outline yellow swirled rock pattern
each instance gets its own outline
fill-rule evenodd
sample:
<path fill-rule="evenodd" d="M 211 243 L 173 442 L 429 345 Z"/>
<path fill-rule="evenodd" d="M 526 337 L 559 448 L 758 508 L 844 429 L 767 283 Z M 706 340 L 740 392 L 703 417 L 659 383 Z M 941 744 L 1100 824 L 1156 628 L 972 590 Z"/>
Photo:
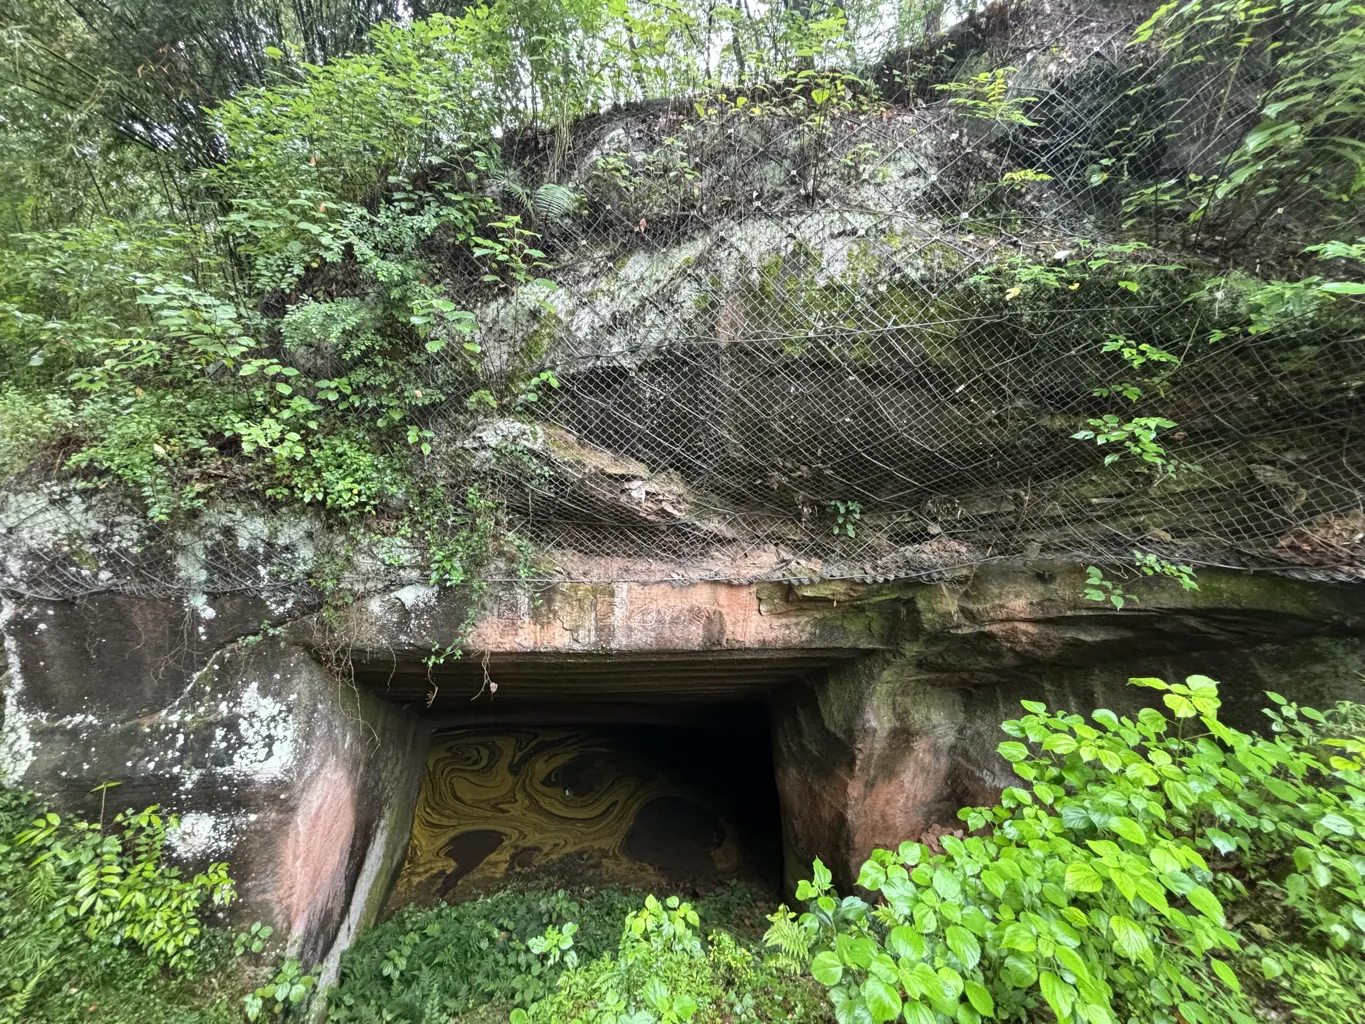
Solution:
<path fill-rule="evenodd" d="M 417 807 L 407 859 L 391 904 L 457 899 L 501 885 L 513 874 L 548 872 L 570 882 L 631 884 L 649 888 L 695 886 L 754 874 L 749 855 L 740 843 L 732 812 L 712 791 L 689 784 L 651 754 L 647 731 L 537 730 L 466 730 L 435 735 Z"/>

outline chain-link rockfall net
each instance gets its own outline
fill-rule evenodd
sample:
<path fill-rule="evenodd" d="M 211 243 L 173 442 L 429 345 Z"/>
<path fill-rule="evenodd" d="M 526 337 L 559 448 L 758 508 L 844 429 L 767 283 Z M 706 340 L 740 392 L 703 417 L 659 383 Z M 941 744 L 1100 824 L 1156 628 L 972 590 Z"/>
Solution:
<path fill-rule="evenodd" d="M 1358 206 L 1308 193 L 1228 198 L 1191 223 L 1190 189 L 1228 168 L 1256 120 L 1266 66 L 1174 62 L 1130 41 L 1144 10 L 1036 5 L 969 18 L 943 41 L 888 55 L 853 81 L 803 80 L 612 111 L 568 130 L 504 139 L 507 189 L 525 195 L 554 286 L 533 283 L 475 307 L 487 372 L 538 394 L 525 416 L 488 419 L 450 445 L 485 474 L 526 554 L 519 568 L 497 561 L 493 578 L 649 581 L 927 578 L 996 559 L 1020 556 L 1131 563 L 1137 551 L 1182 564 L 1275 569 L 1326 579 L 1357 579 L 1365 568 L 1365 460 L 1359 392 L 1365 373 L 1359 299 L 1306 302 L 1301 293 L 1247 297 L 1250 278 L 1297 280 L 1323 271 L 1299 255 L 1306 243 L 1363 234 Z M 55 560 L 39 569 L 32 550 L 19 560 L 27 592 L 58 595 L 103 588 L 271 591 L 303 579 L 321 528 L 220 512 L 187 541 L 134 540 L 127 570 Z M 379 543 L 352 570 L 365 585 L 403 583 L 402 552 Z M 990 94 L 993 70 L 1006 69 L 1007 93 Z M 839 102 L 813 103 L 812 90 L 828 86 Z M 54 515 L 52 502 L 31 505 L 38 518 Z M 197 578 L 184 582 L 187 549 Z"/>

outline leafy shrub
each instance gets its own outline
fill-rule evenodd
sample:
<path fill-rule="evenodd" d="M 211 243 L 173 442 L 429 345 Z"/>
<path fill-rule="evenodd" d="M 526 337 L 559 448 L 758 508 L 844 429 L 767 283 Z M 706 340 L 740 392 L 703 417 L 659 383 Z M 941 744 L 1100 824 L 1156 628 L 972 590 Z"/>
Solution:
<path fill-rule="evenodd" d="M 578 954 L 592 959 L 608 949 L 616 940 L 621 924 L 638 897 L 613 888 L 577 893 L 504 891 L 482 899 L 427 909 L 411 906 L 401 909 L 391 920 L 363 934 L 343 958 L 340 984 L 330 1001 L 330 1020 L 337 1022 L 366 1021 L 386 1012 L 417 1021 L 425 1006 L 448 1016 L 490 1002 L 524 1006 L 549 993 L 564 966 L 532 951 L 531 944 L 549 929 L 577 924 L 573 942 Z"/>
<path fill-rule="evenodd" d="M 154 805 L 139 813 L 119 812 L 108 828 L 78 819 L 65 820 L 50 811 L 35 819 L 29 828 L 15 836 L 15 846 L 35 851 L 27 891 L 33 910 L 45 911 L 53 926 L 78 928 L 87 940 L 139 947 L 152 961 L 183 972 L 193 965 L 202 928 L 198 910 L 207 899 L 213 906 L 225 906 L 236 897 L 225 863 L 217 863 L 185 882 L 179 868 L 166 865 L 162 858 L 167 830 L 179 824 L 175 816 L 163 820 Z"/>
<path fill-rule="evenodd" d="M 291 958 L 283 961 L 272 978 L 243 999 L 245 1013 L 248 1020 L 254 1022 L 264 1017 L 277 1020 L 290 1017 L 297 1018 L 306 1013 L 310 996 L 316 982 L 316 976 L 304 972 L 298 961 Z"/>
<path fill-rule="evenodd" d="M 232 884 L 222 864 L 188 880 L 162 860 L 165 834 L 175 819 L 162 819 L 155 809 L 119 814 L 106 826 L 47 813 L 28 796 L 0 789 L 0 1024 L 59 1024 L 96 1019 L 117 1024 L 221 1024 L 241 1018 L 219 986 L 229 981 L 221 976 L 209 982 L 204 976 L 228 957 L 231 941 L 225 933 L 206 929 L 200 918 L 203 906 L 221 905 L 231 898 Z"/>
<path fill-rule="evenodd" d="M 704 943 L 700 933 L 700 915 L 692 905 L 673 896 L 661 901 L 650 894 L 642 907 L 626 917 L 615 955 L 608 954 L 563 972 L 553 994 L 527 1008 L 513 1010 L 510 1024 L 680 1024 L 684 1022 L 787 1021 L 816 1021 L 828 1018 L 824 1001 L 815 991 L 778 974 L 726 931 L 713 931 Z"/>
<path fill-rule="evenodd" d="M 1365 960 L 1333 949 L 1317 952 L 1296 945 L 1279 945 L 1272 950 L 1275 966 L 1271 968 L 1272 977 L 1267 986 L 1269 992 L 1289 1013 L 1293 1019 L 1308 1024 L 1365 1024 Z"/>
<path fill-rule="evenodd" d="M 1365 805 L 1357 708 L 1347 705 L 1326 716 L 1271 693 L 1270 735 L 1263 737 L 1234 730 L 1218 719 L 1218 684 L 1198 675 L 1179 685 L 1145 677 L 1130 682 L 1160 691 L 1168 713 L 1148 708 L 1129 718 L 1101 709 L 1086 719 L 1025 701 L 1026 716 L 1002 726 L 1013 739 L 999 746 L 1024 785 L 1006 788 L 994 807 L 963 809 L 959 815 L 976 836 L 942 838 L 943 854 L 914 842 L 872 853 L 857 880 L 876 900 L 837 896 L 821 863 L 796 894 L 810 904 L 798 923 L 814 939 L 811 971 L 829 990 L 838 1021 L 980 1022 L 983 1018 L 1030 1020 L 1050 1012 L 1059 1023 L 1251 1021 L 1253 1006 L 1242 990 L 1250 945 L 1229 927 L 1225 905 L 1269 916 L 1282 936 L 1289 929 L 1330 948 L 1359 952 L 1365 942 Z M 1283 976 L 1285 966 L 1268 953 L 1256 973 Z M 771 941 L 789 947 L 775 922 Z"/>

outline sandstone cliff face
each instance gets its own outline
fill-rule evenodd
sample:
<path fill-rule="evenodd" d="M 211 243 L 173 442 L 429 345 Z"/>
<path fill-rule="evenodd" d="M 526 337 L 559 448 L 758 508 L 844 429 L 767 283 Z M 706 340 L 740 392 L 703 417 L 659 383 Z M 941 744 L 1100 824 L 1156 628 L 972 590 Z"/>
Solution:
<path fill-rule="evenodd" d="M 847 883 L 870 848 L 955 827 L 957 807 L 989 801 L 1010 776 L 995 754 L 999 724 L 1026 698 L 1058 707 L 1132 709 L 1141 694 L 1122 685 L 1127 676 L 1207 674 L 1223 682 L 1230 721 L 1254 725 L 1263 689 L 1281 690 L 1310 705 L 1357 695 L 1365 657 L 1365 596 L 1357 587 L 1292 581 L 1277 576 L 1208 571 L 1197 593 L 1149 580 L 1128 585 L 1138 610 L 1108 611 L 1080 598 L 1083 571 L 1066 564 L 1003 562 L 936 583 L 666 584 L 560 585 L 540 592 L 495 587 L 475 619 L 472 656 L 429 670 L 428 651 L 455 635 L 471 610 L 459 594 L 409 587 L 356 604 L 342 617 L 310 615 L 261 631 L 251 600 L 214 598 L 211 631 L 184 633 L 184 606 L 121 596 L 59 602 L 7 599 L 3 621 L 7 668 L 3 728 L 6 781 L 36 789 L 69 809 L 84 807 L 92 786 L 116 778 L 128 803 L 156 802 L 183 815 L 174 851 L 189 863 L 227 858 L 242 888 L 241 916 L 273 922 L 307 960 L 335 954 L 376 913 L 404 856 L 427 737 L 435 723 L 499 721 L 532 728 L 570 709 L 583 721 L 698 721 L 689 707 L 714 716 L 741 700 L 768 703 L 788 877 L 794 882 L 818 855 Z"/>
<path fill-rule="evenodd" d="M 1078 183 L 1084 147 L 1114 127 L 1077 110 L 1111 111 L 1141 77 L 1143 56 L 1116 45 L 1133 18 L 1128 9 L 1039 4 L 1039 21 L 961 29 L 937 83 L 1010 64 L 1021 68 L 1014 93 L 1040 95 L 1049 117 L 1037 133 L 959 117 L 932 87 L 871 110 L 854 104 L 825 120 L 661 104 L 585 123 L 564 152 L 535 137 L 508 147 L 526 174 L 561 181 L 584 197 L 579 211 L 539 220 L 557 288 L 534 284 L 482 301 L 477 311 L 487 379 L 510 387 L 552 370 L 561 386 L 442 442 L 497 482 L 512 525 L 535 549 L 524 575 L 496 563 L 483 601 L 435 588 L 407 537 L 340 535 L 321 518 L 220 499 L 191 521 L 153 527 L 128 497 L 57 481 L 17 481 L 0 494 L 0 629 L 5 647 L 0 777 L 76 809 L 106 779 L 129 804 L 160 803 L 183 816 L 175 850 L 189 863 L 227 858 L 243 892 L 242 917 L 272 921 L 304 960 L 330 959 L 375 915 L 404 852 L 432 717 L 504 714 L 531 728 L 549 704 L 656 719 L 742 699 L 768 702 L 789 881 L 820 855 L 847 886 L 868 849 L 951 828 L 959 805 L 988 801 L 1007 779 L 995 729 L 1025 698 L 1073 708 L 1133 706 L 1126 676 L 1206 674 L 1225 682 L 1234 717 L 1253 721 L 1260 689 L 1275 688 L 1311 704 L 1359 693 L 1365 593 L 1342 583 L 1365 565 L 1356 393 L 1365 354 L 1331 316 L 1200 346 L 1186 344 L 1246 315 L 1225 293 L 1182 302 L 1201 253 L 1109 253 L 1115 210 Z M 1178 381 L 1132 409 L 1178 422 L 1169 450 L 1199 472 L 1145 476 L 1068 436 L 1111 406 L 1093 393 L 1123 368 L 1101 345 L 1115 333 L 1186 352 Z M 1138 548 L 1202 565 L 1198 593 L 1144 578 L 1125 584 L 1141 601 L 1118 613 L 1080 599 L 1085 563 Z M 1142 155 L 1152 182 L 1225 151 L 1182 139 Z M 321 615 L 317 571 L 344 557 L 348 605 Z M 428 659 L 462 639 L 468 655 L 431 670 Z"/>

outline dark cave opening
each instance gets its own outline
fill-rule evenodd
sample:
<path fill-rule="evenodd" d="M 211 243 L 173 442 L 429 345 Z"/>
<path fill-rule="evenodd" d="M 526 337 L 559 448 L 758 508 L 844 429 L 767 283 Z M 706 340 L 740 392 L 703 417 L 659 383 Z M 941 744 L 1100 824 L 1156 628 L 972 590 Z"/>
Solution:
<path fill-rule="evenodd" d="M 766 706 L 759 702 L 691 703 L 677 707 L 658 700 L 642 707 L 623 705 L 515 706 L 496 714 L 489 707 L 434 722 L 406 860 L 389 899 L 391 910 L 408 903 L 457 902 L 513 885 L 567 887 L 618 885 L 695 898 L 736 880 L 765 895 L 777 894 L 782 882 L 781 824 Z"/>
<path fill-rule="evenodd" d="M 416 715 L 429 742 L 405 861 L 389 895 L 388 910 L 410 903 L 456 902 L 515 884 L 548 887 L 618 885 L 695 897 L 731 882 L 742 882 L 761 895 L 780 898 L 784 881 L 784 831 L 774 764 L 772 721 L 774 698 L 798 683 L 815 679 L 851 655 L 844 649 L 719 649 L 695 652 L 638 651 L 627 654 L 526 652 L 471 655 L 431 668 L 401 653 L 370 657 L 355 664 L 355 681 Z"/>

